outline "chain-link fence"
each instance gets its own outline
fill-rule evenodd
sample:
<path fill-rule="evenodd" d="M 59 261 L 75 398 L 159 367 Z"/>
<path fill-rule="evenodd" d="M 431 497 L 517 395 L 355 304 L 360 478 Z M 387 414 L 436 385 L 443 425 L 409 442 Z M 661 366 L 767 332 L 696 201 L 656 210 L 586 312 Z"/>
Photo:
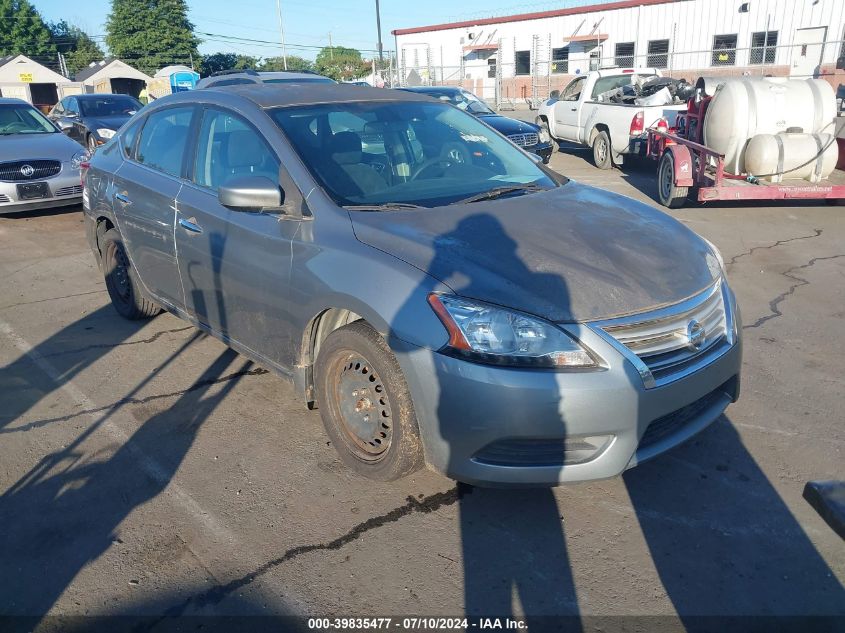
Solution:
<path fill-rule="evenodd" d="M 401 86 L 428 85 L 459 86 L 475 94 L 497 108 L 504 110 L 527 106 L 535 109 L 554 90 L 562 90 L 572 79 L 589 71 L 610 68 L 658 68 L 663 75 L 694 82 L 700 77 L 751 76 L 814 77 L 826 79 L 836 88 L 845 84 L 845 40 L 820 42 L 812 40 L 789 44 L 771 43 L 765 38 L 749 47 L 737 47 L 735 39 L 715 37 L 712 48 L 697 50 L 672 50 L 668 39 L 649 41 L 646 52 L 635 51 L 633 44 L 615 45 L 611 51 L 599 40 L 591 47 L 581 46 L 581 55 L 570 57 L 569 48 L 553 48 L 549 37 L 534 36 L 531 46 L 520 50 L 503 40 L 454 51 L 425 44 L 403 44 L 397 55 L 396 83 Z M 460 64 L 445 65 L 442 60 L 460 58 Z M 824 58 L 836 60 L 831 63 L 822 63 Z"/>

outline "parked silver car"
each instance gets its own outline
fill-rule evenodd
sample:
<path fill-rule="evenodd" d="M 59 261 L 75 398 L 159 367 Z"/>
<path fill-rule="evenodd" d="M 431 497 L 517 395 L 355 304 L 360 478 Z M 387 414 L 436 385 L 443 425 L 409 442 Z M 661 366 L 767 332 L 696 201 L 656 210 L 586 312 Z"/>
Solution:
<path fill-rule="evenodd" d="M 407 92 L 325 85 L 298 85 L 296 90 L 269 86 L 242 86 L 168 96 L 148 107 L 93 157 L 85 178 L 87 235 L 117 312 L 130 319 L 154 316 L 162 307 L 199 327 L 252 359 L 292 379 L 306 402 L 318 406 L 328 435 L 345 463 L 368 477 L 391 481 L 427 464 L 452 478 L 476 484 L 545 485 L 613 476 L 684 441 L 713 422 L 738 395 L 741 359 L 739 314 L 717 249 L 671 217 L 630 199 L 570 181 L 539 164 L 477 118 L 446 104 Z M 455 147 L 470 161 L 453 161 Z"/>
<path fill-rule="evenodd" d="M 31 105 L 19 99 L 0 98 L 0 213 L 56 207 L 79 204 L 83 189 L 80 177 L 80 164 L 87 156 L 85 150 L 58 130 L 52 122 Z"/>

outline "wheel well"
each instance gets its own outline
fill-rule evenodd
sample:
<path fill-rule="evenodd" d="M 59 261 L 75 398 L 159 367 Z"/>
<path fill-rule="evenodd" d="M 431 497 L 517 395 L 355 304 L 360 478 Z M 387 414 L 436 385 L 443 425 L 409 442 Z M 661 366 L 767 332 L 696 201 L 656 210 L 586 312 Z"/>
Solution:
<path fill-rule="evenodd" d="M 589 140 L 589 145 L 592 146 L 595 139 L 598 134 L 603 131 L 608 133 L 608 138 L 610 135 L 609 127 L 605 124 L 596 124 L 593 128 L 590 135 Z"/>
<path fill-rule="evenodd" d="M 96 219 L 96 229 L 97 247 L 101 255 L 101 246 L 100 246 L 103 235 L 109 230 L 113 229 L 114 225 L 109 218 L 102 216 Z"/>
<path fill-rule="evenodd" d="M 342 308 L 330 308 L 320 313 L 311 320 L 303 333 L 298 365 L 300 371 L 304 371 L 304 386 L 305 398 L 309 408 L 315 408 L 315 401 L 313 367 L 323 342 L 334 331 L 351 323 L 364 320 L 361 316 L 350 310 Z"/>

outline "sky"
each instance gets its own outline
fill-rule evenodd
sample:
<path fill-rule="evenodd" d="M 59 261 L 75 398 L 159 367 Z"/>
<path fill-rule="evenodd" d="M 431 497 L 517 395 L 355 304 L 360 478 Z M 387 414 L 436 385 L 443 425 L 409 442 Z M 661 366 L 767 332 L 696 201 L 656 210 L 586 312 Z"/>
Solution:
<path fill-rule="evenodd" d="M 375 0 L 281 0 L 287 53 L 313 59 L 320 47 L 328 45 L 330 36 L 333 45 L 357 48 L 368 58 L 377 47 Z M 188 0 L 190 18 L 203 42 L 199 52 L 206 54 L 222 51 L 248 54 L 265 58 L 281 55 L 276 0 Z M 523 0 L 381 0 L 382 34 L 385 51 L 394 49 L 393 37 L 390 33 L 393 29 L 497 15 L 538 11 L 601 2 L 609 0 L 566 0 L 555 2 L 540 2 Z M 47 21 L 57 21 L 64 19 L 95 36 L 105 34 L 105 21 L 110 9 L 110 0 L 84 0 L 77 2 L 62 0 L 29 0 Z M 221 41 L 221 34 L 269 43 L 228 43 Z"/>

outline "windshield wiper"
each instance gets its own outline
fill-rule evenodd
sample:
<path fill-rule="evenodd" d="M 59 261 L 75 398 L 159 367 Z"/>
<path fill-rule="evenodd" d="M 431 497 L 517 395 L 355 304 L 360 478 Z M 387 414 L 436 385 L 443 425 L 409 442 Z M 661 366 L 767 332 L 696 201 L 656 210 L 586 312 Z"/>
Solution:
<path fill-rule="evenodd" d="M 389 202 L 391 203 L 375 204 L 351 205 L 345 205 L 343 208 L 356 211 L 386 211 L 395 210 L 418 209 L 425 208 L 423 206 L 411 203 L 397 202 Z"/>
<path fill-rule="evenodd" d="M 487 191 L 457 201 L 451 204 L 464 204 L 487 200 L 490 200 L 498 198 L 509 193 L 522 192 L 544 191 L 547 189 L 536 184 L 528 183 L 530 184 L 521 184 L 496 187 Z"/>

